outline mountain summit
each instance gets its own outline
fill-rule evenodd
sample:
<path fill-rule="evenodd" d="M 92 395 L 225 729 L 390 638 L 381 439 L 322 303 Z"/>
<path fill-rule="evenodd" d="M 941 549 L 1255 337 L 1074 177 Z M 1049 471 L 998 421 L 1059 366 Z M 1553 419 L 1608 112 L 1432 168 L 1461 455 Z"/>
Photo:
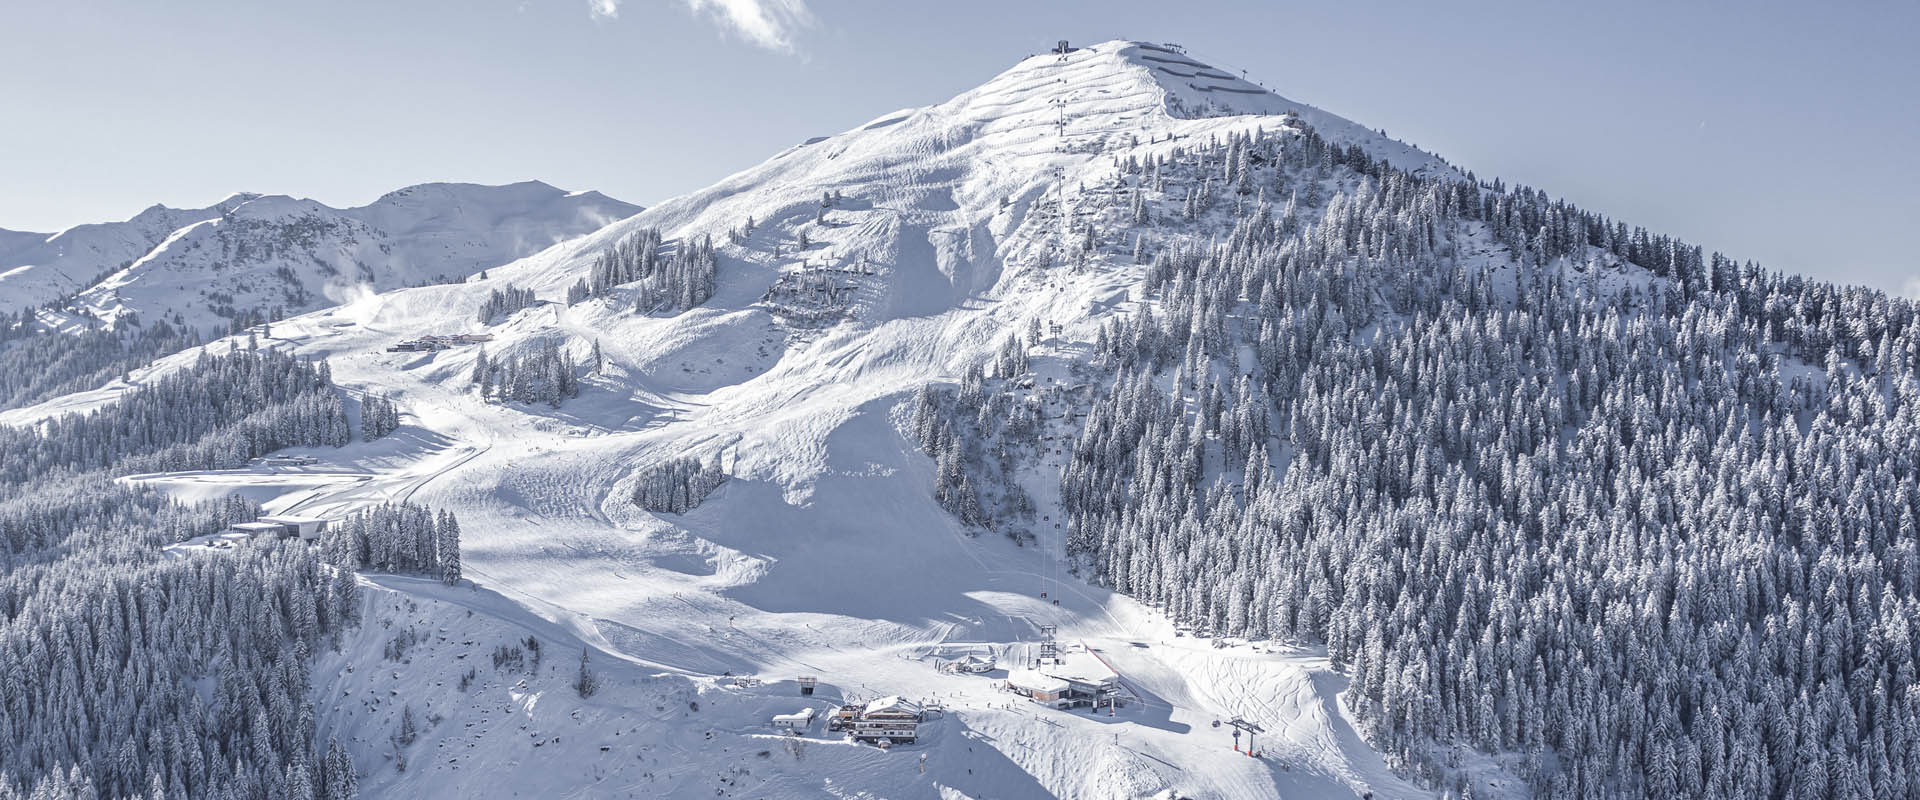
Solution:
<path fill-rule="evenodd" d="M 1335 115 L 1286 99 L 1165 45 L 1113 40 L 1066 53 L 1031 56 L 978 87 L 937 105 L 894 112 L 835 136 L 812 139 L 704 189 L 663 203 L 645 213 L 534 258 L 517 268 L 515 280 L 543 290 L 564 290 L 598 254 L 639 229 L 657 229 L 669 238 L 726 238 L 752 221 L 757 239 L 771 241 L 815 221 L 825 195 L 835 196 L 834 223 L 813 228 L 806 247 L 723 249 L 721 257 L 741 260 L 721 270 L 719 307 L 744 307 L 759 299 L 775 276 L 809 265 L 861 266 L 860 291 L 840 294 L 847 317 L 871 322 L 944 310 L 973 292 L 990 290 L 1007 270 L 1033 263 L 1073 225 L 1089 222 L 1091 186 L 1111 180 L 1115 162 L 1160 157 L 1231 136 L 1313 131 L 1331 146 L 1357 149 L 1377 160 L 1420 175 L 1456 175 L 1442 160 Z M 895 280 L 896 269 L 914 273 Z"/>
<path fill-rule="evenodd" d="M 1283 98 L 1170 46 L 1120 41 L 1028 57 L 970 92 L 794 146 L 717 183 L 494 268 L 529 205 L 605 202 L 544 187 L 415 187 L 349 213 L 286 197 L 238 196 L 205 213 L 156 211 L 128 237 L 161 236 L 75 302 L 104 316 L 134 308 L 226 320 L 334 278 L 379 289 L 141 364 L 114 349 L 126 333 L 0 341 L 1 377 L 41 369 L 0 424 L 3 538 L 23 559 L 26 635 L 0 636 L 0 663 L 21 663 L 0 748 L 53 777 L 102 769 L 117 797 L 189 770 L 77 727 L 121 718 L 120 694 L 60 691 L 102 640 L 137 664 L 196 664 L 150 674 L 190 703 L 217 677 L 211 708 L 154 706 L 239 784 L 302 772 L 323 739 L 328 796 L 416 796 L 901 797 L 1911 797 L 1920 786 L 1919 553 L 1920 304 L 1780 274 L 1500 181 L 1480 181 L 1386 135 Z M 182 589 L 134 593 L 124 574 L 169 564 Z M 109 599 L 58 596 L 98 562 Z M 155 602 L 199 602 L 193 615 L 147 614 Z M 442 277 L 439 251 L 474 252 Z M 349 520 L 303 544 L 317 518 Z M 102 491 L 70 488 L 83 469 Z M 64 534 L 69 520 L 114 521 Z"/>

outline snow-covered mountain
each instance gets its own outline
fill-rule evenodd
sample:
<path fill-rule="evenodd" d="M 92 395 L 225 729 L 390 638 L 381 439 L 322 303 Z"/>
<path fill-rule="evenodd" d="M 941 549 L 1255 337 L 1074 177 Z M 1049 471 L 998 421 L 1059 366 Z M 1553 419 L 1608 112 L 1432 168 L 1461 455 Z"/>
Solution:
<path fill-rule="evenodd" d="M 1080 385 L 1087 346 L 1143 300 L 1129 240 L 1107 235 L 1085 262 L 1085 228 L 1126 228 L 1118 166 L 1248 135 L 1316 136 L 1422 174 L 1452 175 L 1445 162 L 1328 113 L 1277 96 L 1164 46 L 1122 41 L 1027 58 L 971 92 L 795 146 L 718 183 L 461 282 L 396 288 L 437 268 L 422 266 L 336 307 L 276 322 L 262 344 L 328 360 L 335 380 L 355 390 L 390 392 L 406 414 L 398 436 L 330 451 L 315 471 L 165 474 L 139 480 L 192 500 L 237 491 L 284 511 L 332 516 L 382 501 L 424 502 L 460 515 L 468 574 L 488 589 L 484 599 L 399 581 L 371 587 L 369 631 L 323 669 L 321 732 L 350 744 L 366 795 L 506 796 L 576 791 L 580 775 L 645 796 L 1116 797 L 1427 796 L 1361 743 L 1336 699 L 1342 681 L 1313 649 L 1215 649 L 1144 606 L 1068 573 L 1058 491 L 1064 444 L 1050 444 L 1011 473 L 1041 508 L 1015 539 L 962 525 L 932 498 L 933 466 L 901 427 L 918 388 L 952 382 L 1002 349 L 1009 332 L 1059 325 L 1034 352 L 1034 382 L 1054 393 Z M 248 284 L 255 305 L 283 296 L 274 268 L 352 276 L 376 245 L 365 230 L 416 229 L 409 208 L 438 208 L 433 190 L 405 190 L 348 216 L 289 198 L 254 198 L 174 230 L 130 267 L 82 293 L 84 307 L 207 316 L 198 294 Z M 1043 624 L 1086 657 L 1108 660 L 1138 699 L 1117 718 L 1043 710 L 1005 694 L 992 679 L 939 673 L 940 655 L 972 649 L 1030 662 Z M 807 753 L 766 738 L 764 716 L 806 701 L 788 694 L 801 673 L 818 675 L 832 698 L 902 694 L 948 707 L 921 750 L 879 756 L 861 746 L 810 736 Z M 711 296 L 686 311 L 635 311 L 645 281 L 564 303 L 611 250 L 652 231 L 674 252 L 711 240 L 717 261 Z M 536 698 L 565 689 L 567 662 L 525 679 L 484 679 L 473 695 L 445 688 L 495 643 L 512 647 L 531 632 L 552 644 L 600 652 L 609 684 L 584 715 Z M 471 383 L 478 363 L 536 356 L 555 343 L 585 367 L 596 349 L 605 360 L 559 408 L 486 401 Z M 683 457 L 725 460 L 726 484 L 687 514 L 648 513 L 630 499 L 652 466 Z M 442 754 L 394 771 L 391 732 L 404 712 L 397 691 L 437 718 L 413 752 Z M 373 650 L 392 624 L 441 630 L 399 670 Z M 8 425 L 102 405 L 126 388 L 120 384 L 7 413 Z M 1238 715 L 1268 726 L 1274 759 L 1246 759 L 1216 723 Z M 491 343 L 423 353 L 387 352 L 403 340 L 458 333 L 490 333 Z M 508 289 L 533 291 L 535 304 L 479 323 L 477 310 Z M 210 267 L 241 247 L 259 263 L 243 278 Z M 186 352 L 136 376 L 135 384 L 193 362 Z M 1047 438 L 1071 438 L 1071 413 L 1047 422 Z M 536 756 L 568 770 L 506 769 Z M 737 687 L 725 676 L 759 676 L 763 688 Z M 497 717 L 490 702 L 526 712 Z"/>
<path fill-rule="evenodd" d="M 289 315 L 330 305 L 360 293 L 455 280 L 532 253 L 638 212 L 641 208 L 591 192 L 570 193 L 534 180 L 505 186 L 435 183 L 399 189 L 363 207 L 342 209 L 280 195 L 236 194 L 206 209 L 151 208 L 124 222 L 82 225 L 54 234 L 0 231 L 0 306 L 12 309 L 70 299 L 65 308 L 46 315 L 49 323 L 70 322 L 75 311 L 106 319 L 133 312 L 145 319 L 176 319 L 199 329 L 226 329 L 229 322 L 253 312 Z"/>
<path fill-rule="evenodd" d="M 1319 110 L 1289 101 L 1160 46 L 1112 41 L 1063 55 L 1036 55 L 950 102 L 884 115 L 853 130 L 796 146 L 712 186 L 488 273 L 487 279 L 388 292 L 273 326 L 274 341 L 329 361 L 337 381 L 397 393 L 414 429 L 438 445 L 374 460 L 414 466 L 343 493 L 300 494 L 302 512 L 334 513 L 395 492 L 460 514 L 470 575 L 571 629 L 585 645 L 681 675 L 757 675 L 770 682 L 812 672 L 845 696 L 945 696 L 952 709 L 922 779 L 910 753 L 848 769 L 821 754 L 778 770 L 815 779 L 786 790 L 756 782 L 750 796 L 818 796 L 820 781 L 881 797 L 936 797 L 945 787 L 975 796 L 1352 796 L 1423 797 L 1356 739 L 1334 699 L 1339 684 L 1312 651 L 1213 650 L 1123 596 L 1086 585 L 1066 571 L 1057 495 L 1063 448 L 1017 469 L 1041 510 L 1028 526 L 1037 548 L 1003 535 L 971 535 L 931 497 L 932 465 L 896 427 L 918 386 L 955 381 L 1035 322 L 1062 326 L 1036 353 L 1036 382 L 1065 390 L 1102 324 L 1127 315 L 1142 297 L 1127 238 L 1103 241 L 1097 265 L 1070 265 L 1088 224 L 1119 224 L 1126 198 L 1114 188 L 1118 163 L 1260 132 L 1285 137 L 1306 131 L 1422 173 L 1452 174 L 1442 161 Z M 1111 660 L 1144 700 L 1119 724 L 1013 704 L 986 679 L 940 677 L 931 654 L 975 641 L 1018 659 L 1046 623 Z M 612 248 L 651 229 L 673 249 L 710 239 L 718 255 L 712 297 L 683 313 L 636 313 L 632 284 L 568 305 L 562 300 Z M 678 770 L 647 758 L 606 762 L 606 780 L 662 796 L 711 795 L 734 770 L 764 723 L 751 713 L 705 711 L 661 724 Z M 530 356 L 557 342 L 584 366 L 597 344 L 606 366 L 558 409 L 483 401 L 470 384 L 477 361 Z M 724 455 L 727 483 L 687 515 L 646 513 L 629 498 L 651 464 Z M 375 768 L 361 785 L 399 794 L 441 785 L 481 796 L 504 782 L 539 793 L 552 778 L 421 760 L 403 775 Z M 1240 714 L 1268 726 L 1282 760 L 1245 759 L 1213 723 Z M 425 354 L 387 354 L 387 346 L 423 335 L 488 332 L 494 342 Z M 475 310 L 507 288 L 533 291 L 539 304 L 479 325 Z M 337 724 L 369 744 L 397 721 L 390 704 Z M 518 747 L 481 718 L 435 706 L 473 724 L 479 748 Z M 703 738 L 709 726 L 729 744 L 709 750 L 673 747 L 674 738 Z M 539 722 L 587 742 L 603 723 Z M 738 689 L 751 708 L 780 710 L 779 696 Z M 1071 436 L 1069 417 L 1049 423 L 1049 436 Z M 653 704 L 625 687 L 612 703 Z M 468 748 L 452 727 L 440 748 Z"/>
<path fill-rule="evenodd" d="M 142 474 L 123 479 L 189 501 L 242 494 L 277 512 L 334 517 L 387 502 L 421 503 L 457 514 L 468 586 L 393 575 L 361 576 L 362 625 L 316 661 L 312 695 L 320 737 L 344 743 L 364 796 L 1422 798 L 1464 788 L 1476 796 L 1766 796 L 1809 769 L 1857 792 L 1903 795 L 1899 744 L 1858 744 L 1920 717 L 1920 693 L 1908 688 L 1916 588 L 1910 521 L 1920 317 L 1909 302 L 1777 276 L 1528 191 L 1477 181 L 1431 154 L 1234 77 L 1172 46 L 1120 41 L 1026 58 L 970 92 L 797 145 L 715 184 L 460 281 L 368 292 L 205 347 L 213 355 L 258 346 L 323 361 L 358 409 L 398 407 L 398 428 L 372 441 L 294 449 L 319 465 Z M 151 256 L 81 295 L 111 311 L 151 273 L 263 218 L 298 238 L 318 211 L 286 198 L 248 198 L 151 246 Z M 770 715 L 889 695 L 936 707 L 913 746 L 877 750 L 813 728 L 797 738 L 772 729 Z M 1124 687 L 1124 708 L 1068 711 L 1027 702 L 1004 686 L 1052 645 Z M 120 382 L 0 416 L 11 427 L 96 407 L 212 357 L 197 351 L 170 356 Z M 407 201 L 354 225 L 415 230 Z M 961 654 L 995 658 L 987 676 L 939 668 Z M 1260 730 L 1254 759 L 1231 721 Z M 186 543 L 174 557 L 224 557 Z M 259 422 L 262 437 L 301 427 Z"/>
<path fill-rule="evenodd" d="M 200 209 L 174 209 L 156 205 L 123 222 L 82 224 L 54 234 L 0 230 L 0 297 L 10 309 L 26 306 L 36 306 L 73 295 L 145 255 L 174 232 L 186 226 L 219 217 L 256 196 L 237 193 L 212 206 Z"/>

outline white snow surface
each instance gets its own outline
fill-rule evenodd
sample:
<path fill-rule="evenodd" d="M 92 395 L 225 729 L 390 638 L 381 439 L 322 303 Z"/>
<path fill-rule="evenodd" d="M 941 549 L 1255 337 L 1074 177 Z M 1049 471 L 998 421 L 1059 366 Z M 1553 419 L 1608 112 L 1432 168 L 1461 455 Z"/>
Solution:
<path fill-rule="evenodd" d="M 91 285 L 104 271 L 130 264 L 183 227 L 223 215 L 255 196 L 237 193 L 206 209 L 174 209 L 156 205 L 125 221 L 80 225 L 52 234 L 0 230 L 0 299 L 10 311 L 25 306 L 35 306 L 77 293 Z"/>
<path fill-rule="evenodd" d="M 1432 794 L 1394 776 L 1341 712 L 1342 679 L 1318 652 L 1183 638 L 1153 609 L 1075 579 L 1062 568 L 1057 449 L 1019 475 L 1044 515 L 1037 547 L 966 531 L 930 498 L 933 465 L 901 431 L 905 401 L 920 384 L 952 380 L 1032 319 L 1064 326 L 1035 356 L 1036 381 L 1068 382 L 1101 323 L 1133 306 L 1139 271 L 1118 254 L 1076 269 L 1049 255 L 1072 237 L 1061 218 L 1092 204 L 1082 187 L 1112 179 L 1115 160 L 1256 129 L 1275 133 L 1292 110 L 1325 135 L 1413 169 L 1451 170 L 1433 157 L 1159 47 L 1113 41 L 1067 54 L 1035 56 L 949 102 L 887 115 L 857 129 L 793 148 L 717 184 L 461 283 L 365 294 L 334 308 L 276 323 L 264 344 L 327 359 L 341 385 L 394 392 L 405 417 L 391 438 L 318 451 L 317 467 L 137 477 L 189 497 L 247 491 L 277 512 L 328 515 L 399 498 L 455 510 L 462 524 L 469 586 L 369 576 L 367 621 L 315 668 L 321 732 L 348 741 L 362 770 L 362 796 L 731 797 L 1426 797 Z M 718 292 L 708 303 L 673 317 L 635 315 L 619 297 L 567 306 L 557 302 L 606 247 L 641 228 L 658 227 L 670 242 L 711 235 L 720 252 Z M 421 335 L 485 330 L 491 356 L 556 339 L 582 359 L 597 339 L 609 363 L 560 409 L 484 403 L 467 382 L 478 347 L 388 354 L 386 345 Z M 816 721 L 797 758 L 766 723 L 803 705 L 791 681 L 805 673 L 822 681 L 813 705 L 892 694 L 944 706 L 919 744 L 883 750 L 831 740 Z M 1102 659 L 1140 701 L 1109 715 L 1043 709 L 995 687 L 1026 659 L 1043 623 Z M 759 301 L 782 272 L 806 264 L 858 267 L 857 290 L 843 320 L 816 328 L 787 323 Z M 688 514 L 647 514 L 628 501 L 635 471 L 671 457 L 721 455 L 730 480 Z M 934 654 L 963 641 L 994 649 L 1000 666 L 988 675 L 942 674 Z M 529 286 L 546 302 L 485 327 L 473 320 L 488 291 Z M 548 648 L 537 675 L 507 675 L 487 655 L 531 634 Z M 399 773 L 390 736 L 402 703 L 434 716 Z M 111 387 L 11 414 L 10 425 L 107 401 Z M 1256 759 L 1234 749 L 1224 721 L 1237 715 L 1266 727 Z M 583 701 L 569 687 L 583 647 L 607 680 L 600 694 Z M 428 634 L 401 664 L 380 653 L 402 625 Z M 98 296 L 132 292 L 153 270 L 131 270 Z M 301 215 L 313 208 L 281 197 L 258 210 Z M 815 222 L 823 191 L 844 199 Z M 755 228 L 740 244 L 725 235 L 751 218 Z M 732 687 L 723 676 L 758 676 L 761 686 Z M 455 685 L 470 666 L 479 676 L 466 692 Z M 1071 435 L 1072 420 L 1057 421 L 1048 435 Z"/>
<path fill-rule="evenodd" d="M 42 314 L 42 322 L 59 328 L 76 326 L 76 311 L 107 319 L 134 312 L 145 320 L 180 318 L 197 329 L 226 326 L 216 307 L 280 309 L 289 314 L 321 308 L 364 294 L 435 281 L 459 280 L 635 214 L 642 209 L 592 192 L 569 193 L 535 180 L 502 186 L 437 183 L 398 189 L 363 207 L 341 209 L 282 195 L 236 194 L 206 209 L 181 210 L 155 206 L 125 222 L 83 225 L 50 235 L 0 230 L 0 306 L 10 310 L 72 298 L 61 311 Z"/>

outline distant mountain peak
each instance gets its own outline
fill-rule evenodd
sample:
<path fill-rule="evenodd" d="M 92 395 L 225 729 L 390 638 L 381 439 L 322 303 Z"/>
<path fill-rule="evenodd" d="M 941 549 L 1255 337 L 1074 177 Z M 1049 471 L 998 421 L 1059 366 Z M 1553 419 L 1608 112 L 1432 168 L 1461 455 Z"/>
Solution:
<path fill-rule="evenodd" d="M 341 209 L 291 195 L 236 192 L 203 209 L 174 209 L 158 204 L 123 222 L 80 225 L 52 236 L 10 232 L 0 239 L 0 307 L 17 308 L 72 297 L 76 308 L 103 318 L 123 313 L 174 318 L 200 328 L 218 328 L 235 315 L 251 311 L 293 313 L 327 305 L 339 285 L 370 286 L 378 291 L 458 278 L 514 260 L 639 212 L 641 208 L 596 193 L 570 193 L 538 180 L 495 186 L 467 183 L 427 183 L 389 192 L 365 206 Z"/>

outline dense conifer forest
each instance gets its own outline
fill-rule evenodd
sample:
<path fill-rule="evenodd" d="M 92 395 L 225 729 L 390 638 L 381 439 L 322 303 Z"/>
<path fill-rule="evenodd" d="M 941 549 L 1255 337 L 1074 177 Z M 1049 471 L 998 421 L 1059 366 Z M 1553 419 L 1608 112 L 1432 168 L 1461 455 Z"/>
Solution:
<path fill-rule="evenodd" d="M 461 576 L 459 525 L 452 513 L 444 510 L 437 514 L 427 507 L 403 503 L 395 505 L 384 505 L 350 515 L 334 524 L 323 536 L 321 545 L 329 562 L 351 569 L 367 568 L 387 572 L 414 573 L 436 577 L 448 584 L 457 584 Z"/>
<path fill-rule="evenodd" d="M 394 431 L 399 426 L 400 412 L 398 405 L 388 393 L 370 392 L 362 396 L 361 409 L 361 439 L 369 441 L 381 438 Z"/>
<path fill-rule="evenodd" d="M 335 538 L 361 549 L 262 539 L 224 552 L 169 556 L 165 546 L 257 517 L 261 509 L 240 496 L 189 506 L 113 476 L 148 470 L 232 466 L 284 446 L 343 444 L 348 426 L 326 366 L 247 346 L 218 356 L 204 351 L 194 363 L 87 414 L 71 414 L 31 428 L 0 428 L 0 799 L 197 798 L 340 800 L 357 796 L 356 767 L 339 742 L 316 742 L 308 669 L 311 654 L 337 643 L 362 612 L 353 567 L 425 572 L 450 582 L 459 580 L 458 526 L 450 514 L 405 505 L 352 517 Z"/>
<path fill-rule="evenodd" d="M 327 366 L 254 346 L 217 356 L 203 349 L 194 365 L 136 388 L 108 406 L 90 413 L 63 415 L 29 429 L 0 427 L 0 482 L 17 483 L 54 470 L 85 471 L 113 467 L 119 473 L 237 467 L 260 455 L 292 446 L 342 445 L 351 440 L 351 431 L 338 391 L 331 386 Z"/>
<path fill-rule="evenodd" d="M 1061 237 L 1070 264 L 1141 264 L 1148 304 L 1102 329 L 1087 369 L 1100 376 L 1060 482 L 1069 548 L 1085 577 L 1153 603 L 1196 634 L 1318 644 L 1354 679 L 1347 697 L 1369 738 L 1400 768 L 1439 787 L 1462 787 L 1470 750 L 1492 754 L 1546 797 L 1902 798 L 1920 791 L 1920 647 L 1911 628 L 1920 608 L 1920 379 L 1920 315 L 1910 300 L 1773 273 L 1501 183 L 1415 176 L 1327 143 L 1295 120 L 1299 136 L 1256 135 L 1177 148 L 1160 159 L 1123 161 L 1095 218 Z M 980 502 L 978 485 L 992 481 L 1006 416 L 1036 394 L 1004 354 L 962 381 L 960 404 L 923 392 L 914 432 L 940 464 L 936 494 L 965 522 L 984 523 L 1004 514 Z"/>
<path fill-rule="evenodd" d="M 110 330 L 98 330 L 66 335 L 55 332 L 31 332 L 31 313 L 24 311 L 18 316 L 30 321 L 25 326 L 0 313 L 0 409 L 30 405 L 54 397 L 94 388 L 151 363 L 154 359 L 200 345 L 199 337 L 190 332 L 181 332 L 162 321 L 145 327 L 132 324 L 131 318 L 123 318 Z"/>

